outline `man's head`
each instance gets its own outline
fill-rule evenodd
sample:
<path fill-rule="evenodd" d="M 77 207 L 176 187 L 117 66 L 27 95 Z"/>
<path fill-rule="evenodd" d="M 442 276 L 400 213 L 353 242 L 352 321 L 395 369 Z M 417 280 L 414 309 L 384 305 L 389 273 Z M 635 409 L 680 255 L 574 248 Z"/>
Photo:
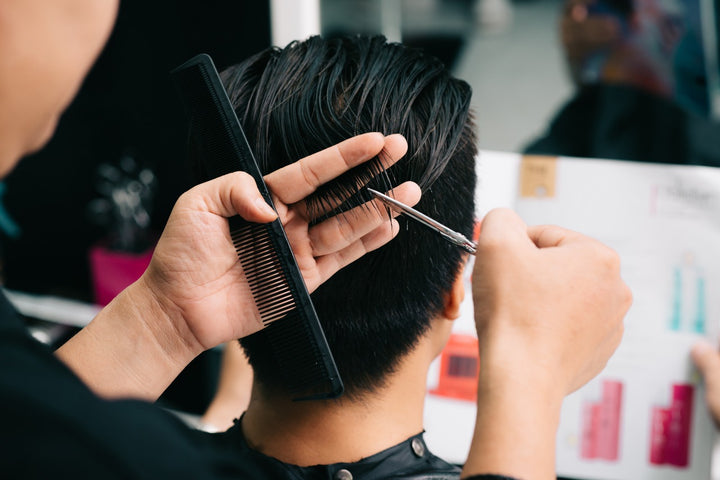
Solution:
<path fill-rule="evenodd" d="M 6 174 L 20 156 L 39 148 L 48 140 L 62 111 L 66 108 L 79 88 L 83 79 L 108 37 L 115 18 L 118 0 L 60 0 L 49 2 L 38 0 L 0 0 L 0 96 L 3 100 L 0 122 L 0 131 L 3 135 L 0 147 L 0 176 Z"/>
<path fill-rule="evenodd" d="M 269 49 L 224 72 L 221 76 L 263 173 L 272 171 L 359 133 L 374 131 L 404 134 L 409 146 L 407 155 L 387 172 L 393 186 L 408 180 L 418 183 L 424 194 L 417 208 L 460 232 L 471 235 L 474 221 L 475 153 L 474 127 L 469 110 L 471 90 L 466 83 L 453 78 L 438 60 L 398 44 L 387 44 L 383 38 L 351 37 L 328 40 L 317 37 L 281 49 Z M 395 241 L 346 267 L 313 293 L 312 298 L 349 395 L 356 396 L 378 389 L 429 329 L 432 322 L 444 309 L 446 298 L 463 267 L 465 256 L 461 250 L 426 228 L 400 217 L 401 230 Z M 256 381 L 269 390 L 277 390 L 283 381 L 272 373 L 272 358 L 260 337 L 254 336 L 241 340 L 255 371 Z M 345 178 L 319 196 L 333 195 L 353 188 L 357 179 Z"/>

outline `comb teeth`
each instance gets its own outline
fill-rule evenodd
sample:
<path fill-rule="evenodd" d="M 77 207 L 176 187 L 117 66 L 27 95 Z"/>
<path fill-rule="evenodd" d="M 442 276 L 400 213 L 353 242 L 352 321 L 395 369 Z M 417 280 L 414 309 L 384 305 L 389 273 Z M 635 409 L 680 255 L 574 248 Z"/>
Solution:
<path fill-rule="evenodd" d="M 266 224 L 253 224 L 237 216 L 229 219 L 230 234 L 262 321 L 266 328 L 257 334 L 266 336 L 278 366 L 283 372 L 287 389 L 299 400 L 308 400 L 334 397 L 342 393 L 342 384 L 329 351 L 321 349 L 318 334 L 324 336 L 318 322 L 307 322 L 307 316 L 315 314 L 306 291 L 294 287 L 289 280 L 289 265 L 281 261 L 278 252 L 278 237 L 273 234 L 273 228 L 279 228 L 279 220 Z M 333 368 L 328 367 L 329 361 Z"/>
<path fill-rule="evenodd" d="M 271 237 L 265 225 L 245 222 L 238 217 L 233 217 L 230 222 L 231 236 L 249 285 L 263 324 L 266 326 L 279 319 L 296 308 L 295 294 L 286 279 L 286 274 L 282 264 L 278 259 Z"/>
<path fill-rule="evenodd" d="M 293 394 L 295 400 L 337 397 L 343 392 L 343 385 L 291 248 L 279 219 L 266 224 L 253 224 L 237 216 L 229 219 L 230 234 L 262 321 L 266 328 L 257 333 L 267 341 L 289 392 Z M 173 77 L 179 88 L 191 127 L 191 136 L 207 176 L 213 178 L 239 170 L 249 173 L 254 179 L 265 200 L 272 206 L 272 199 L 230 102 L 211 59 L 206 55 L 198 55 L 173 71 Z"/>
<path fill-rule="evenodd" d="M 315 338 L 320 327 L 306 321 L 307 312 L 296 307 L 303 304 L 301 295 L 287 279 L 287 265 L 280 261 L 276 249 L 277 238 L 272 235 L 272 227 L 277 221 L 267 224 L 256 224 L 248 222 L 237 216 L 229 219 L 230 234 L 262 321 L 266 328 L 257 334 L 265 335 L 273 351 L 278 367 L 283 371 L 287 388 L 293 395 L 302 395 L 296 399 L 306 400 L 326 398 L 339 395 L 342 390 L 335 389 L 332 394 L 328 394 L 327 385 L 342 384 L 339 376 L 334 368 L 328 369 L 325 364 L 333 359 L 320 348 Z M 301 349 L 298 345 L 306 347 Z"/>

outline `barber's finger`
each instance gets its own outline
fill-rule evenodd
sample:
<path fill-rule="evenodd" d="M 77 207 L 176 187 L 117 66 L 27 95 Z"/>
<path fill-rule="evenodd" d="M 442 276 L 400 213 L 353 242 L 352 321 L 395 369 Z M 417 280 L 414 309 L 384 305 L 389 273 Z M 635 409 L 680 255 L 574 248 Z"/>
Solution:
<path fill-rule="evenodd" d="M 500 248 L 504 248 L 521 244 L 531 245 L 528 239 L 527 232 L 527 227 L 524 221 L 512 210 L 505 208 L 496 208 L 487 213 L 482 220 L 482 227 L 477 241 L 478 251 Z"/>
<path fill-rule="evenodd" d="M 178 203 L 178 208 L 189 208 L 201 211 L 206 211 L 220 216 L 227 217 L 238 215 L 251 222 L 264 223 L 277 219 L 277 213 L 266 203 L 261 195 L 253 178 L 245 172 L 234 172 L 198 185 L 184 193 Z"/>
<path fill-rule="evenodd" d="M 313 256 L 323 256 L 345 248 L 372 231 L 389 219 L 386 207 L 378 199 L 329 219 L 311 228 L 309 232 L 311 242 L 313 246 Z M 393 189 L 391 195 L 400 201 L 410 206 L 414 205 L 420 200 L 421 194 L 419 186 L 412 182 L 406 182 Z M 392 218 L 400 214 L 395 211 L 391 210 Z"/>
<path fill-rule="evenodd" d="M 531 226 L 527 228 L 527 233 L 532 242 L 539 248 L 557 247 L 567 243 L 585 240 L 589 240 L 589 238 L 577 232 L 553 225 L 540 225 L 538 226 Z"/>
<path fill-rule="evenodd" d="M 702 340 L 693 346 L 691 353 L 692 360 L 701 372 L 705 381 L 707 402 L 715 420 L 716 424 L 720 425 L 720 352 L 706 341 Z"/>
<path fill-rule="evenodd" d="M 401 135 L 392 135 L 385 137 L 380 133 L 375 132 L 356 136 L 324 150 L 309 156 L 269 174 L 264 177 L 269 187 L 278 198 L 286 204 L 293 204 L 303 199 L 313 192 L 321 185 L 335 178 L 354 167 L 376 156 L 384 150 L 385 154 L 380 156 L 386 168 L 393 164 L 403 156 L 407 150 L 407 143 Z"/>
<path fill-rule="evenodd" d="M 367 253 L 381 247 L 393 239 L 399 232 L 399 225 L 396 219 L 384 222 L 372 231 L 346 247 L 334 253 L 322 256 L 316 259 L 317 268 L 320 273 L 319 284 L 325 281 L 341 269 L 360 258 Z M 309 284 L 308 288 L 312 290 L 318 286 Z"/>
<path fill-rule="evenodd" d="M 693 346 L 691 352 L 691 356 L 694 363 L 702 373 L 709 391 L 713 386 L 720 396 L 720 352 L 706 341 L 700 341 Z"/>
<path fill-rule="evenodd" d="M 299 214 L 310 220 L 328 214 L 348 200 L 354 192 L 349 192 L 342 196 L 325 196 L 322 202 L 314 202 L 312 214 L 307 213 L 309 209 L 307 202 L 298 202 L 293 206 Z M 407 148 L 406 140 L 400 135 L 396 134 L 385 137 L 385 146 L 381 152 L 376 156 L 381 166 L 386 169 L 403 156 Z M 357 183 L 357 189 L 361 190 L 366 184 Z M 380 204 L 376 200 L 375 204 Z"/>

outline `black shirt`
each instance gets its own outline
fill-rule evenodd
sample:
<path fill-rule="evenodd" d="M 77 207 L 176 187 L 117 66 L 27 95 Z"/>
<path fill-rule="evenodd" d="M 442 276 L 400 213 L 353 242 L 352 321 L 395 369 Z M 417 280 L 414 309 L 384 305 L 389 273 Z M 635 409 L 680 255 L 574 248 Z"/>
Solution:
<path fill-rule="evenodd" d="M 240 429 L 236 427 L 222 434 L 211 435 L 191 430 L 173 416 L 146 402 L 131 400 L 107 401 L 96 396 L 44 345 L 33 339 L 4 295 L 0 294 L 0 468 L 1 478 L 18 478 L 174 479 L 200 479 L 329 478 L 343 468 L 356 472 L 355 478 L 437 478 L 427 476 L 430 472 L 457 476 L 457 469 L 429 453 L 420 435 L 353 465 L 343 464 L 305 468 L 285 465 L 248 448 Z M 483 476 L 474 478 L 498 479 L 503 477 Z"/>
<path fill-rule="evenodd" d="M 95 396 L 48 348 L 31 337 L 7 300 L 0 293 L 0 460 L 0 478 L 44 478 L 151 479 L 260 478 L 251 469 L 213 450 L 204 436 L 188 428 L 170 414 L 146 402 L 130 400 L 108 401 Z"/>

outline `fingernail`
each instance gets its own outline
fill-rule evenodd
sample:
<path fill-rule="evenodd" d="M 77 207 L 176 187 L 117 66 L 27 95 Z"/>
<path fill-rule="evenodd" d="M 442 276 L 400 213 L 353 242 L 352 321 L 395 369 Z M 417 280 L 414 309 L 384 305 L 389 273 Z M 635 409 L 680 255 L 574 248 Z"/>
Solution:
<path fill-rule="evenodd" d="M 259 197 L 255 199 L 255 203 L 260 210 L 264 213 L 268 215 L 272 215 L 274 217 L 278 216 L 277 215 L 276 211 L 269 205 L 268 205 L 262 197 Z"/>

